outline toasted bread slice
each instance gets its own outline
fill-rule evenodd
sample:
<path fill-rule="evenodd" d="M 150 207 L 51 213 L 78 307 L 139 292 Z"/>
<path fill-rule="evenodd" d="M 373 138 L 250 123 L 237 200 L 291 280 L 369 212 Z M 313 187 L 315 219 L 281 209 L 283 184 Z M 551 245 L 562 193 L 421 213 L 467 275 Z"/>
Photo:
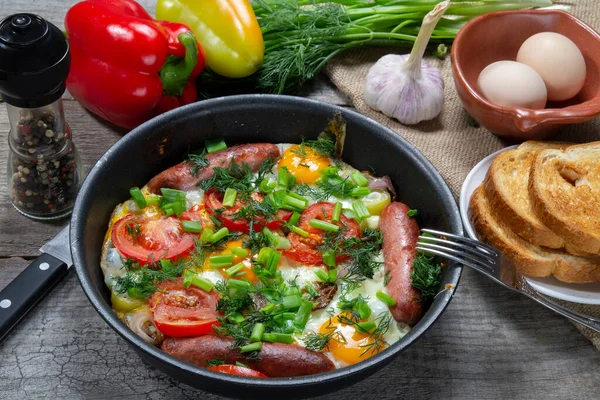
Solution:
<path fill-rule="evenodd" d="M 563 238 L 569 248 L 573 247 L 590 254 L 600 254 L 600 141 L 586 144 L 571 146 L 563 150 L 551 149 L 541 151 L 536 157 L 531 170 L 529 191 L 534 210 L 541 221 L 555 233 Z"/>
<path fill-rule="evenodd" d="M 498 155 L 494 160 L 485 178 L 484 187 L 487 197 L 496 216 L 500 219 L 514 232 L 523 238 L 534 244 L 551 248 L 564 248 L 564 240 L 553 232 L 537 217 L 529 196 L 529 182 L 531 167 L 538 153 L 547 149 L 563 149 L 571 145 L 571 143 L 529 141 L 521 144 L 518 148 L 506 151 Z"/>
<path fill-rule="evenodd" d="M 532 244 L 515 233 L 505 225 L 503 221 L 498 219 L 492 211 L 491 204 L 488 200 L 482 185 L 475 190 L 470 201 L 470 219 L 480 239 L 494 247 L 514 262 L 518 271 L 522 274 L 537 277 L 544 277 L 553 273 L 556 278 L 563 281 L 575 283 L 600 282 L 600 257 L 582 257 L 570 255 L 563 251 L 548 249 Z"/>

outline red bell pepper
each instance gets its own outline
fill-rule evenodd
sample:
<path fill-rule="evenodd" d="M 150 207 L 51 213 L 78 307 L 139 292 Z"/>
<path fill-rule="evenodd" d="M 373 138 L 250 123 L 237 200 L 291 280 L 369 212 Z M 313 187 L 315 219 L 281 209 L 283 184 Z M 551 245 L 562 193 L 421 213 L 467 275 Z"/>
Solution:
<path fill-rule="evenodd" d="M 195 80 L 205 66 L 205 56 L 203 50 L 187 26 L 177 23 L 155 20 L 134 0 L 86 0 L 74 5 L 66 14 L 65 25 L 70 44 L 71 58 L 71 68 L 67 83 L 68 90 L 83 106 L 93 113 L 121 127 L 132 128 L 165 111 L 193 102 L 198 98 Z"/>

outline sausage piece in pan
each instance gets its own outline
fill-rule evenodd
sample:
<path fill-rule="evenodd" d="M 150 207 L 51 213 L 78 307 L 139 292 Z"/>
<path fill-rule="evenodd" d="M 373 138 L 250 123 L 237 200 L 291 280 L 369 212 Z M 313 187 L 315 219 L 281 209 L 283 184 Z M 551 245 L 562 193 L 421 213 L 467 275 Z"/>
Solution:
<path fill-rule="evenodd" d="M 383 252 L 385 272 L 389 279 L 386 289 L 388 294 L 397 302 L 390 309 L 395 320 L 406 324 L 413 325 L 417 323 L 423 314 L 423 306 L 420 300 L 420 292 L 412 287 L 410 276 L 413 268 L 413 262 L 416 257 L 417 252 L 416 248 L 419 234 L 419 228 L 415 219 L 408 216 L 409 207 L 399 202 L 392 202 L 383 210 L 380 220 L 380 228 L 383 238 Z"/>
<path fill-rule="evenodd" d="M 297 345 L 276 343 L 263 343 L 262 348 L 258 353 L 258 360 L 249 360 L 236 349 L 231 348 L 234 339 L 210 335 L 196 337 L 184 338 L 167 338 L 161 346 L 162 350 L 179 359 L 205 368 L 207 361 L 215 359 L 223 359 L 229 364 L 240 362 L 255 370 L 263 373 L 270 377 L 290 377 L 317 374 L 335 369 L 334 364 L 324 354 L 306 349 Z"/>
<path fill-rule="evenodd" d="M 214 174 L 214 167 L 226 168 L 232 160 L 238 164 L 246 163 L 252 171 L 257 171 L 264 160 L 268 158 L 279 158 L 280 152 L 276 145 L 268 143 L 254 143 L 235 146 L 213 153 L 206 155 L 209 165 L 203 168 L 195 175 L 192 172 L 191 165 L 187 162 L 183 162 L 160 173 L 150 180 L 147 185 L 148 188 L 151 193 L 159 193 L 160 188 L 169 188 L 182 190 L 186 191 L 195 188 L 198 182 L 211 178 Z"/>

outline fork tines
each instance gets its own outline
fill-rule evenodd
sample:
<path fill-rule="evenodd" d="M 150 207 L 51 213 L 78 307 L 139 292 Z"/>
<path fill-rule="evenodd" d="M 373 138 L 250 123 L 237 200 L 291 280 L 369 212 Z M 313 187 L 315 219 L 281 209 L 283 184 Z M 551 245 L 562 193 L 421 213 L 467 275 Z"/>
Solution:
<path fill-rule="evenodd" d="M 497 250 L 483 243 L 449 233 L 428 229 L 422 229 L 422 232 L 428 234 L 419 236 L 419 241 L 417 245 L 417 250 L 426 253 L 444 257 L 477 269 L 483 268 L 488 271 L 493 271 L 498 261 L 500 255 Z"/>

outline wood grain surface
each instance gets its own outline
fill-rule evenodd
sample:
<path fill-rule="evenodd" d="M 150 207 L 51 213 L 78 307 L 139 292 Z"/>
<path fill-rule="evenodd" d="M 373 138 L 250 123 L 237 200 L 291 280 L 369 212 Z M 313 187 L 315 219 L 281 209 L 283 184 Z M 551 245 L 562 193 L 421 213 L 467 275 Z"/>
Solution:
<path fill-rule="evenodd" d="M 508 292 L 473 271 L 466 270 L 452 302 L 442 318 L 415 344 L 377 374 L 342 391 L 321 398 L 328 399 L 462 398 L 467 399 L 565 399 L 572 398 L 591 399 L 600 397 L 600 353 L 566 320 L 519 295 Z M 72 399 L 215 399 L 221 398 L 183 385 L 144 363 L 133 351 L 99 316 L 86 300 L 73 271 L 0 346 L 0 399 L 28 399 L 49 398 Z M 8 119 L 0 105 L 0 289 L 18 274 L 37 253 L 37 249 L 54 235 L 66 221 L 51 224 L 32 221 L 18 214 L 10 204 L 6 186 L 6 172 Z M 65 100 L 66 115 L 86 170 L 125 132 L 92 116 L 73 100 Z M 0 18 L 15 12 L 35 12 L 61 27 L 65 12 L 75 0 L 0 0 Z M 320 78 L 302 92 L 305 96 L 341 105 L 348 103 L 325 78 Z M 154 10 L 154 1 L 141 1 L 148 10 Z"/>

